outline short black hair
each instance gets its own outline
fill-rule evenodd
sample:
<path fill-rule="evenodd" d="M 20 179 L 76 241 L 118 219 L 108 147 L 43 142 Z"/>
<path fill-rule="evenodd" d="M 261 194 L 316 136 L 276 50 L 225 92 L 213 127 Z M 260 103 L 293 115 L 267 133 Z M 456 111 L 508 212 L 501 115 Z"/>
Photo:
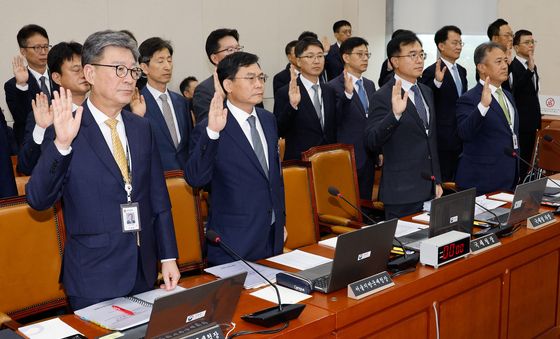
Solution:
<path fill-rule="evenodd" d="M 448 26 L 444 26 L 437 31 L 434 36 L 434 41 L 436 45 L 436 49 L 437 47 L 439 50 L 438 44 L 440 43 L 444 43 L 448 38 L 449 31 L 451 31 L 457 34 L 462 35 L 462 33 L 460 29 L 456 26 L 452 25 L 446 25 Z"/>
<path fill-rule="evenodd" d="M 300 57 L 309 46 L 316 46 L 322 48 L 320 49 L 324 51 L 322 43 L 317 39 L 311 38 L 305 38 L 298 41 L 295 47 L 295 53 L 296 57 Z"/>
<path fill-rule="evenodd" d="M 76 55 L 81 59 L 82 50 L 82 46 L 80 43 L 73 41 L 69 42 L 61 42 L 53 46 L 50 50 L 47 57 L 47 62 L 49 70 L 57 73 L 62 74 L 62 66 L 65 61 L 71 61 L 74 55 Z"/>
<path fill-rule="evenodd" d="M 318 39 L 318 35 L 316 33 L 309 31 L 303 31 L 298 37 L 298 41 L 303 39 L 305 38 L 309 38 Z"/>
<path fill-rule="evenodd" d="M 206 53 L 210 61 L 213 63 L 210 57 L 213 54 L 218 51 L 219 45 L 219 40 L 225 37 L 230 36 L 234 38 L 238 43 L 239 39 L 239 32 L 235 29 L 221 28 L 211 32 L 208 36 L 206 41 L 205 48 Z"/>
<path fill-rule="evenodd" d="M 365 45 L 366 47 L 369 46 L 368 42 L 364 39 L 360 37 L 350 37 L 340 45 L 340 52 L 341 58 L 343 54 L 350 54 L 354 48 L 358 47 L 359 46 Z"/>
<path fill-rule="evenodd" d="M 349 22 L 346 20 L 338 20 L 340 21 L 336 21 L 333 25 L 333 33 L 338 33 L 341 27 L 346 26 L 351 26 L 350 22 Z"/>
<path fill-rule="evenodd" d="M 229 79 L 233 79 L 236 75 L 241 67 L 246 67 L 254 64 L 258 64 L 259 59 L 257 55 L 246 52 L 237 52 L 227 56 L 218 63 L 217 67 L 217 71 L 218 78 L 223 89 L 223 84 L 224 80 Z"/>
<path fill-rule="evenodd" d="M 297 45 L 298 40 L 291 40 L 285 47 L 285 54 L 286 56 L 290 55 L 292 49 L 295 48 L 296 43 Z"/>
<path fill-rule="evenodd" d="M 190 83 L 194 81 L 198 81 L 196 77 L 192 76 L 189 76 L 182 80 L 182 81 L 179 86 L 181 94 L 185 91 L 188 86 L 189 88 Z"/>
<path fill-rule="evenodd" d="M 508 22 L 501 18 L 499 18 L 493 22 L 488 26 L 487 33 L 489 40 L 491 40 L 493 36 L 497 36 L 499 35 L 500 27 L 506 25 L 508 25 Z"/>
<path fill-rule="evenodd" d="M 404 29 L 398 29 L 394 31 L 391 36 L 391 39 L 393 39 L 399 35 L 405 33 L 413 33 L 413 31 Z"/>
<path fill-rule="evenodd" d="M 156 52 L 165 49 L 169 51 L 170 55 L 173 55 L 173 48 L 170 41 L 161 39 L 160 37 L 153 37 L 145 40 L 139 47 L 139 51 L 140 55 L 139 62 L 148 64 L 150 60 Z"/>
<path fill-rule="evenodd" d="M 128 35 L 136 42 L 137 42 L 137 40 L 133 33 L 129 30 L 125 29 L 122 29 L 119 31 Z"/>
<path fill-rule="evenodd" d="M 36 34 L 38 34 L 49 40 L 49 38 L 46 30 L 42 27 L 38 25 L 34 24 L 24 25 L 18 32 L 17 35 L 17 41 L 20 48 L 26 47 L 27 39 Z"/>
<path fill-rule="evenodd" d="M 495 42 L 489 41 L 490 42 L 485 42 L 481 44 L 475 49 L 474 54 L 474 60 L 475 66 L 484 63 L 486 55 L 492 51 L 493 49 L 497 48 L 501 50 L 505 53 L 507 49 L 503 46 Z"/>
<path fill-rule="evenodd" d="M 387 56 L 390 60 L 390 58 L 399 54 L 402 46 L 404 46 L 418 42 L 422 47 L 422 43 L 415 33 L 410 31 L 406 31 L 397 35 L 388 42 L 387 47 Z"/>
<path fill-rule="evenodd" d="M 519 45 L 521 37 L 524 36 L 530 36 L 534 35 L 530 31 L 523 29 L 516 31 L 513 40 L 513 45 Z"/>

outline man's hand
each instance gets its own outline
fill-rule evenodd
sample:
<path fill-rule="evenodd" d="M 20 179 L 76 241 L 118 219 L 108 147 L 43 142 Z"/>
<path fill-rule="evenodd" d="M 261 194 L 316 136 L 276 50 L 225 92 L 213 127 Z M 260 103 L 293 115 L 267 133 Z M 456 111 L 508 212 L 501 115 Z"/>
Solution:
<path fill-rule="evenodd" d="M 530 51 L 528 57 L 529 55 L 527 62 L 528 63 L 527 65 L 529 70 L 534 71 L 535 64 L 534 55 L 534 51 Z"/>
<path fill-rule="evenodd" d="M 76 136 L 79 130 L 82 115 L 83 107 L 78 107 L 74 117 L 72 111 L 72 95 L 70 90 L 65 90 L 62 86 L 60 89 L 60 94 L 55 91 L 54 94 L 54 99 L 52 100 L 53 120 L 56 136 L 54 142 L 58 149 L 63 150 L 67 150 Z"/>
<path fill-rule="evenodd" d="M 440 184 L 436 184 L 435 187 L 435 194 L 436 198 L 440 198 L 441 197 L 443 193 L 443 189 L 441 185 Z"/>
<path fill-rule="evenodd" d="M 43 92 L 36 94 L 36 99 L 32 100 L 32 107 L 36 125 L 44 129 L 50 126 L 53 122 L 53 110 L 52 106 L 49 106 L 48 99 L 46 95 Z"/>
<path fill-rule="evenodd" d="M 227 120 L 227 113 L 228 115 L 227 108 L 223 108 L 223 100 L 221 96 L 216 91 L 212 100 L 210 104 L 210 107 L 208 115 L 208 128 L 213 131 L 219 133 L 225 127 Z"/>
<path fill-rule="evenodd" d="M 438 58 L 437 62 L 436 60 L 435 73 L 435 79 L 439 82 L 443 82 L 444 76 L 447 69 L 447 66 L 444 66 L 442 70 L 440 67 L 441 67 L 441 58 Z"/>
<path fill-rule="evenodd" d="M 139 89 L 135 87 L 131 100 L 130 104 L 131 110 L 134 113 L 139 116 L 144 117 L 144 116 L 146 112 L 146 106 L 145 101 L 143 95 L 141 95 Z"/>
<path fill-rule="evenodd" d="M 408 96 L 408 92 L 405 92 L 404 95 L 401 95 L 401 81 L 398 79 L 392 89 L 392 109 L 394 114 L 397 119 L 399 119 L 406 108 L 407 104 Z"/>
<path fill-rule="evenodd" d="M 352 77 L 350 76 L 346 70 L 343 71 L 344 77 L 344 85 L 345 91 L 347 95 L 352 95 L 354 90 L 354 86 Z"/>
<path fill-rule="evenodd" d="M 24 86 L 26 85 L 29 77 L 28 69 L 25 65 L 24 58 L 23 56 L 18 54 L 18 55 L 14 57 L 12 62 L 13 72 L 16 82 L 17 85 Z"/>
<path fill-rule="evenodd" d="M 481 99 L 480 103 L 485 107 L 489 107 L 491 103 L 492 97 L 492 93 L 490 87 L 489 89 L 489 84 L 490 80 L 488 76 L 487 76 L 485 80 L 484 86 L 482 92 Z"/>
<path fill-rule="evenodd" d="M 323 36 L 321 39 L 321 43 L 323 46 L 324 53 L 328 53 L 330 49 L 330 45 L 331 47 L 329 40 L 327 36 Z"/>
<path fill-rule="evenodd" d="M 176 287 L 181 275 L 179 271 L 175 260 L 170 260 L 162 262 L 162 273 L 164 284 L 160 284 L 160 288 L 168 291 L 172 290 Z"/>
<path fill-rule="evenodd" d="M 297 74 L 294 66 L 292 64 L 290 67 L 290 71 L 291 77 L 289 85 L 289 93 L 288 91 L 290 104 L 296 110 L 301 100 L 301 96 L 299 87 L 297 83 Z"/>
<path fill-rule="evenodd" d="M 215 91 L 220 97 L 223 102 L 226 98 L 226 94 L 225 94 L 221 84 L 220 83 L 219 78 L 217 74 L 217 67 L 214 71 L 213 75 L 213 79 Z"/>

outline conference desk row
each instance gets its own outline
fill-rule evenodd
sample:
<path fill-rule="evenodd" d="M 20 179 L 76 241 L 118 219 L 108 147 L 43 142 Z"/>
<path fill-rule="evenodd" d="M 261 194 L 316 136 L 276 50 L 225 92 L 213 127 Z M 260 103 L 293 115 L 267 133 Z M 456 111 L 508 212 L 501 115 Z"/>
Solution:
<path fill-rule="evenodd" d="M 436 338 L 438 333 L 440 338 L 560 338 L 560 297 L 559 282 L 560 250 L 560 219 L 556 218 L 556 222 L 537 230 L 531 230 L 523 227 L 511 237 L 502 239 L 502 245 L 481 253 L 471 255 L 436 269 L 418 264 L 416 271 L 394 277 L 395 286 L 360 300 L 348 299 L 346 288 L 326 295 L 315 292 L 311 298 L 304 301 L 307 306 L 299 318 L 292 321 L 287 329 L 275 335 L 246 336 L 250 338 L 290 337 L 295 338 L 326 338 L 330 337 L 351 338 L 373 337 L 378 338 Z M 269 302 L 249 295 L 250 291 L 244 291 L 233 319 L 237 326 L 234 332 L 241 330 L 261 330 L 258 326 L 247 323 L 240 319 L 241 315 L 272 306 Z M 94 325 L 83 321 L 72 315 L 66 315 L 62 319 L 89 337 L 95 337 L 108 332 Z M 213 280 L 210 274 L 187 278 L 181 281 L 182 286 L 189 287 Z M 301 249 L 309 252 L 332 258 L 334 250 L 315 244 Z M 293 271 L 293 269 L 265 261 L 268 265 Z M 543 206 L 542 211 L 551 209 Z"/>

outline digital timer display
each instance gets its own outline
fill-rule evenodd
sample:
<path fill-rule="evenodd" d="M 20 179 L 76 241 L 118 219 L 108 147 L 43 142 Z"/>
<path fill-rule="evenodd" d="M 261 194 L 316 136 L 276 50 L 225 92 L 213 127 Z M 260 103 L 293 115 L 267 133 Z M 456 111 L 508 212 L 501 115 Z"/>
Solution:
<path fill-rule="evenodd" d="M 470 251 L 470 238 L 464 238 L 451 243 L 449 243 L 438 248 L 438 265 L 451 261 L 456 258 L 462 256 Z"/>

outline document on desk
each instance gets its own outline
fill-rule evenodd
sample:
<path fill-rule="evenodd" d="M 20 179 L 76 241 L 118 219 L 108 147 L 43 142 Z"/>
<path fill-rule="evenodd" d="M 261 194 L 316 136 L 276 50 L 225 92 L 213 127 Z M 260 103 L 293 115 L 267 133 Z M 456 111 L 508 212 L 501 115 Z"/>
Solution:
<path fill-rule="evenodd" d="M 560 184 L 560 179 L 556 179 L 554 180 L 550 178 L 548 178 L 547 182 L 546 187 L 558 188 Z"/>
<path fill-rule="evenodd" d="M 256 273 L 240 260 L 237 261 L 207 268 L 204 271 L 220 278 L 229 277 L 243 272 L 247 272 L 247 276 L 244 285 L 244 289 L 251 289 L 263 286 L 269 284 Z M 274 283 L 276 280 L 276 274 L 283 271 L 279 270 L 254 263 L 250 263 L 252 267 L 258 271 L 268 279 Z"/>
<path fill-rule="evenodd" d="M 338 237 L 333 237 L 323 240 L 319 241 L 318 244 L 324 246 L 329 247 L 333 249 L 337 248 L 336 247 Z"/>
<path fill-rule="evenodd" d="M 280 294 L 280 298 L 283 304 L 295 304 L 300 302 L 306 299 L 311 298 L 311 295 L 305 294 L 276 284 Z M 254 296 L 268 301 L 276 304 L 278 302 L 278 298 L 275 290 L 270 286 L 264 288 L 251 293 L 250 294 Z"/>
<path fill-rule="evenodd" d="M 42 339 L 63 338 L 75 335 L 82 334 L 58 318 L 53 319 L 18 328 L 19 331 L 29 338 L 34 339 Z"/>
<path fill-rule="evenodd" d="M 489 196 L 488 198 L 492 199 L 505 201 L 508 202 L 512 202 L 513 200 L 513 194 L 507 193 L 499 193 Z"/>
<path fill-rule="evenodd" d="M 292 267 L 301 270 L 303 270 L 318 266 L 332 261 L 331 259 L 321 256 L 307 252 L 299 250 L 295 250 L 290 252 L 275 256 L 267 259 L 267 260 L 286 266 Z"/>
<path fill-rule="evenodd" d="M 398 220 L 397 226 L 395 234 L 395 237 L 400 237 L 429 227 L 428 225 L 424 224 L 409 222 L 401 220 Z"/>
<path fill-rule="evenodd" d="M 476 203 L 477 203 L 482 206 L 489 210 L 492 210 L 501 206 L 505 205 L 506 203 L 505 201 L 488 199 L 485 195 L 480 195 L 482 196 L 476 197 Z M 485 212 L 481 207 L 475 205 L 475 212 L 474 214 L 475 216 Z"/>
<path fill-rule="evenodd" d="M 429 212 L 425 212 L 423 213 L 412 217 L 412 220 L 417 221 L 428 223 L 430 222 L 430 217 Z M 401 220 L 398 221 L 401 222 Z"/>

